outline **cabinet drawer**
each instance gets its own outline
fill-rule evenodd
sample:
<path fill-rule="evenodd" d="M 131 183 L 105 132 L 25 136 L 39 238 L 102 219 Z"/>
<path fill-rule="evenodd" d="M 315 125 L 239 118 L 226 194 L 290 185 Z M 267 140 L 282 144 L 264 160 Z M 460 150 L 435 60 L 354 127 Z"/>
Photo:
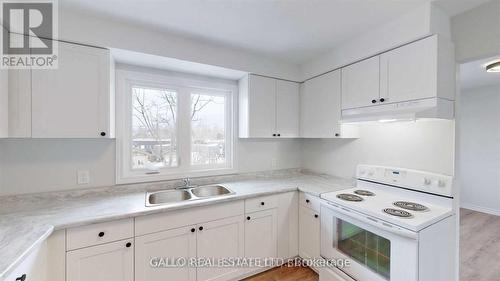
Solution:
<path fill-rule="evenodd" d="M 270 196 L 264 196 L 248 199 L 245 200 L 245 213 L 248 213 L 262 210 L 266 210 L 274 208 L 277 208 L 278 204 L 278 196 L 276 195 L 272 195 Z"/>
<path fill-rule="evenodd" d="M 156 232 L 168 230 L 190 225 L 195 225 L 201 223 L 207 222 L 240 215 L 244 214 L 244 204 L 243 200 L 229 202 L 210 205 L 202 207 L 190 208 L 182 210 L 170 212 L 137 217 L 135 220 L 135 235 L 139 236 Z"/>
<path fill-rule="evenodd" d="M 72 228 L 67 229 L 67 251 L 81 248 L 129 238 L 134 237 L 134 226 L 133 219 L 124 219 L 110 222 L 95 224 L 87 226 Z"/>
<path fill-rule="evenodd" d="M 309 208 L 317 212 L 320 212 L 320 198 L 319 198 L 316 196 L 302 192 L 301 192 L 299 196 L 299 201 L 302 206 Z"/>

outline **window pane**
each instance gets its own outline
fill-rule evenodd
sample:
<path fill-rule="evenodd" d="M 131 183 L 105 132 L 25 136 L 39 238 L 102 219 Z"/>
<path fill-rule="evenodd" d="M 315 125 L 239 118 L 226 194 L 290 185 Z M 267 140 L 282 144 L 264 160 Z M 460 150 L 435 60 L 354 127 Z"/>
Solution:
<path fill-rule="evenodd" d="M 171 90 L 140 87 L 132 87 L 132 148 L 132 169 L 154 169 L 177 166 L 177 146 L 176 137 L 177 103 L 177 93 Z"/>
<path fill-rule="evenodd" d="M 192 165 L 207 165 L 224 164 L 226 161 L 225 118 L 226 114 L 225 101 L 225 97 L 203 94 L 191 94 L 191 121 L 192 125 L 191 160 Z"/>

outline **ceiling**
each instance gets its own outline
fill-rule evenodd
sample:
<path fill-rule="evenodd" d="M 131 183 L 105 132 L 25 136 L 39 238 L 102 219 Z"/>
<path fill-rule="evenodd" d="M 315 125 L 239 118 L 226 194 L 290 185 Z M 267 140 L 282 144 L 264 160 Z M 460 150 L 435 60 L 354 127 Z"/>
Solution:
<path fill-rule="evenodd" d="M 144 26 L 198 40 L 231 47 L 299 64 L 306 62 L 332 49 L 337 45 L 358 35 L 377 25 L 382 24 L 426 2 L 435 0 L 406 0 L 402 1 L 386 0 L 219 0 L 65 0 L 59 2 L 62 8 L 88 13 Z M 486 0 L 436 0 L 451 13 L 458 13 Z"/>
<path fill-rule="evenodd" d="M 500 73 L 489 73 L 485 71 L 485 66 L 491 62 L 500 61 L 500 55 L 488 58 L 470 62 L 462 64 L 460 67 L 460 78 L 461 88 L 465 90 L 480 87 L 495 85 L 500 85 Z"/>

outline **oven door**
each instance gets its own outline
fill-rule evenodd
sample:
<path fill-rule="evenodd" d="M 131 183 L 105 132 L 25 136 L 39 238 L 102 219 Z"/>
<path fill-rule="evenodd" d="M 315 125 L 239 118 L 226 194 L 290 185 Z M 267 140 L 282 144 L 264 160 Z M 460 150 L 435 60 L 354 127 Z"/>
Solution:
<path fill-rule="evenodd" d="M 321 205 L 321 256 L 327 259 L 344 259 L 350 261 L 349 265 L 336 267 L 356 280 L 363 281 L 418 281 L 418 234 L 414 232 L 389 224 L 355 211 L 344 208 L 328 202 Z"/>

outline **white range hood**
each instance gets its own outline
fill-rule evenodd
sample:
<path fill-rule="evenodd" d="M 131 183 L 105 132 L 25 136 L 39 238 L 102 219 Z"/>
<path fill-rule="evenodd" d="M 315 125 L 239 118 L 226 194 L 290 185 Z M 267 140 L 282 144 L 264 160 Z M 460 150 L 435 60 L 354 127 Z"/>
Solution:
<path fill-rule="evenodd" d="M 350 123 L 371 121 L 396 120 L 414 120 L 422 118 L 453 119 L 454 117 L 454 102 L 446 99 L 438 98 L 429 98 L 417 100 L 400 102 L 350 109 L 346 109 L 342 110 L 342 123 Z"/>

